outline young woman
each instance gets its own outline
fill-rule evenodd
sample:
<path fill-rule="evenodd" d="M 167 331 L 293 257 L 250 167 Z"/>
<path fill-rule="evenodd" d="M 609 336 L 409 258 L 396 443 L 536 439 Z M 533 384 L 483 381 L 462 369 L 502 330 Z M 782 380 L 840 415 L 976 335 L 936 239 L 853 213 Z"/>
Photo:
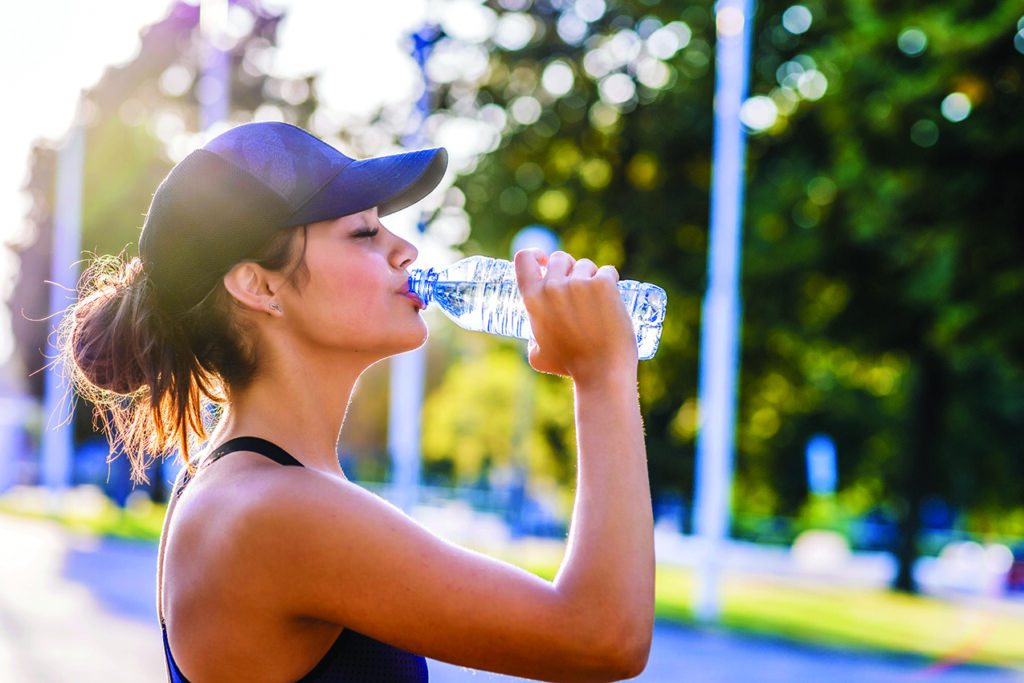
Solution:
<path fill-rule="evenodd" d="M 536 339 L 528 350 L 533 368 L 570 377 L 574 385 L 579 485 L 562 567 L 553 582 L 453 545 L 430 534 L 391 505 L 347 480 L 339 464 L 336 443 L 354 384 L 371 363 L 421 345 L 427 337 L 419 300 L 408 292 L 408 268 L 418 254 L 413 246 L 385 229 L 380 217 L 418 201 L 437 185 L 446 166 L 444 149 L 355 161 L 300 129 L 276 122 L 234 127 L 176 165 L 156 192 L 140 238 L 140 259 L 96 263 L 65 325 L 66 355 L 80 391 L 91 399 L 142 477 L 150 455 L 178 449 L 188 464 L 168 506 L 158 566 L 158 607 L 171 681 L 426 681 L 425 657 L 507 674 L 552 681 L 616 680 L 636 676 L 644 669 L 652 635 L 654 574 L 651 508 L 636 384 L 637 351 L 629 319 L 616 290 L 616 271 L 561 253 L 520 252 L 516 257 L 517 274 Z M 211 435 L 204 430 L 204 407 L 212 401 L 222 407 Z M 189 446 L 205 440 L 202 454 Z"/>

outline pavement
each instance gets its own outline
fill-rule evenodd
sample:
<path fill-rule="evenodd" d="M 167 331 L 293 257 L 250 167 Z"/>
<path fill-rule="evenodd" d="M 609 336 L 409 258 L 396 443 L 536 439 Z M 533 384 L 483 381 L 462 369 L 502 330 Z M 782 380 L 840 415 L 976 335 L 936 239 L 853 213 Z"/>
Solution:
<path fill-rule="evenodd" d="M 156 550 L 153 544 L 97 538 L 75 534 L 55 523 L 0 514 L 0 683 L 129 683 L 165 680 L 160 633 L 155 615 L 154 573 Z M 720 629 L 660 623 L 656 626 L 649 665 L 637 680 L 643 683 L 779 681 L 881 681 L 1024 682 L 1020 671 L 968 666 L 941 668 L 919 657 L 884 655 L 801 645 L 773 638 L 742 635 Z M 522 680 L 430 661 L 430 678 L 436 683 L 507 683 Z"/>

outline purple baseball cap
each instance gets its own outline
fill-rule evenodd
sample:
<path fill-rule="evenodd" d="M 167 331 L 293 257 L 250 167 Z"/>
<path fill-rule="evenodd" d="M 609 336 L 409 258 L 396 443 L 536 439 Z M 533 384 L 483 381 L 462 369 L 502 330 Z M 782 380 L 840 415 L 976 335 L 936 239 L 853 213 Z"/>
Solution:
<path fill-rule="evenodd" d="M 282 229 L 335 218 L 378 207 L 381 217 L 420 201 L 438 185 L 447 167 L 447 151 L 439 148 L 359 160 L 352 159 L 299 127 L 279 122 L 260 122 L 241 125 L 221 134 L 177 164 L 156 190 L 141 233 L 139 248 L 144 270 L 153 282 L 159 302 L 173 314 L 183 313 L 198 303 L 228 271 Z"/>

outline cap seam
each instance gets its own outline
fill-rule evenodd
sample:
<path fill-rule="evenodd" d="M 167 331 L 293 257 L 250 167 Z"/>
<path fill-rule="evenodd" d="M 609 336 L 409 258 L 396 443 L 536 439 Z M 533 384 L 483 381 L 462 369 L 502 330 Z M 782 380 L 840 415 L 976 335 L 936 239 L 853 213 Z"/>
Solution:
<path fill-rule="evenodd" d="M 203 148 L 198 148 L 194 153 L 200 152 L 215 156 L 219 159 L 229 164 L 247 175 L 282 199 L 287 204 L 289 204 L 288 197 L 281 193 L 278 189 L 250 171 L 250 170 L 227 157 L 216 152 Z"/>
<path fill-rule="evenodd" d="M 293 210 L 285 220 L 286 225 L 290 222 L 295 215 L 301 212 L 304 207 L 310 203 L 313 199 L 317 197 L 322 190 L 350 166 L 356 159 L 351 159 L 349 163 L 344 166 L 326 180 L 311 193 L 309 197 Z"/>

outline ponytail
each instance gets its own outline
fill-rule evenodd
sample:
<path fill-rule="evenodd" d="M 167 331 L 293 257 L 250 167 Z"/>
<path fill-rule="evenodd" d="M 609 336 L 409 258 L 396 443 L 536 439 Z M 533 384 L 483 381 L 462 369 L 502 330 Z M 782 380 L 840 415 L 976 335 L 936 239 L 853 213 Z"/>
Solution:
<path fill-rule="evenodd" d="M 96 259 L 80 280 L 79 300 L 63 318 L 59 335 L 59 356 L 76 392 L 94 404 L 94 424 L 105 431 L 112 446 L 120 445 L 130 459 L 133 481 L 146 482 L 148 466 L 157 458 L 166 456 L 177 449 L 186 467 L 192 467 L 190 452 L 208 436 L 203 416 L 209 406 L 227 403 L 230 390 L 244 388 L 258 372 L 258 347 L 235 313 L 236 303 L 220 280 L 200 302 L 180 315 L 171 315 L 160 305 L 153 284 L 140 259 L 108 256 Z M 306 228 L 280 231 L 251 256 L 251 260 L 270 271 L 279 271 L 291 266 L 286 282 L 299 288 L 309 274 L 305 267 Z M 300 251 L 294 248 L 299 231 L 304 236 Z"/>
<path fill-rule="evenodd" d="M 113 446 L 117 441 L 130 459 L 133 481 L 146 482 L 146 471 L 153 460 L 177 449 L 188 466 L 191 440 L 206 438 L 202 417 L 205 402 L 224 402 L 223 389 L 219 377 L 200 366 L 181 325 L 167 316 L 156 304 L 155 293 L 139 259 L 125 260 L 121 257 L 99 257 L 84 274 L 79 287 L 79 301 L 63 319 L 60 337 L 62 358 L 67 376 L 79 394 L 94 403 L 94 422 L 106 432 Z"/>

